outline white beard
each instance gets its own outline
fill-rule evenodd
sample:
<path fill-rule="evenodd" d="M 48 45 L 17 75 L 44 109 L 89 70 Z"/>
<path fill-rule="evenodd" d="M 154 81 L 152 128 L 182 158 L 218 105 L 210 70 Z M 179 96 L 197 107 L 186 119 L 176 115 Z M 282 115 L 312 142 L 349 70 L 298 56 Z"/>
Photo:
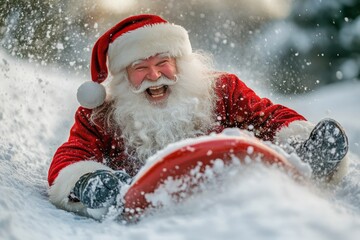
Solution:
<path fill-rule="evenodd" d="M 121 132 L 128 154 L 138 159 L 143 163 L 152 155 L 169 144 L 184 139 L 206 134 L 214 127 L 215 121 L 213 116 L 215 100 L 213 86 L 214 82 L 213 80 L 214 76 L 210 77 L 205 71 L 202 64 L 198 61 L 194 60 L 189 62 L 177 60 L 178 71 L 183 73 L 177 76 L 177 84 L 170 86 L 171 92 L 166 102 L 165 106 L 158 106 L 149 102 L 143 93 L 137 94 L 131 91 L 131 86 L 125 73 L 120 74 L 115 77 L 110 84 L 110 95 L 113 96 L 114 106 L 112 116 Z"/>

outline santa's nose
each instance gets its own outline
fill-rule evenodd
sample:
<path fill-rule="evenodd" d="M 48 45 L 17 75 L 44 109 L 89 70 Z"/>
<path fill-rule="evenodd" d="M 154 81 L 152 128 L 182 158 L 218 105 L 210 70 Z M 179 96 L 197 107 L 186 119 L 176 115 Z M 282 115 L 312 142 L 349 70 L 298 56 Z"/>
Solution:
<path fill-rule="evenodd" d="M 150 69 L 149 67 L 149 71 L 147 75 L 147 79 L 153 81 L 154 81 L 158 80 L 161 76 L 162 75 L 160 71 L 155 67 L 151 67 Z"/>

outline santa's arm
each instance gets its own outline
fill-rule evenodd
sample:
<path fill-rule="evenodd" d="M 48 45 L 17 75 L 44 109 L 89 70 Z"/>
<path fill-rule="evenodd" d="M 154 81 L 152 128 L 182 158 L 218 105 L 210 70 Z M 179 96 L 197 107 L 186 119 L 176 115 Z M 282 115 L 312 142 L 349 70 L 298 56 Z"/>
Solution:
<path fill-rule="evenodd" d="M 79 108 L 75 116 L 75 122 L 70 132 L 70 137 L 56 152 L 54 156 L 48 172 L 49 191 L 49 198 L 52 203 L 59 208 L 89 216 L 90 215 L 84 205 L 70 197 L 70 193 L 81 176 L 87 173 L 102 169 L 111 170 L 111 169 L 102 163 L 104 157 L 101 149 L 104 149 L 103 142 L 101 138 L 101 134 L 95 125 L 90 122 L 90 117 L 91 111 L 83 108 Z"/>
<path fill-rule="evenodd" d="M 273 104 L 268 98 L 260 98 L 254 91 L 249 88 L 239 79 L 234 75 L 224 75 L 222 80 L 221 91 L 223 91 L 219 97 L 223 107 L 222 112 L 222 118 L 226 119 L 225 126 L 232 127 L 237 127 L 253 131 L 256 136 L 264 140 L 270 140 L 281 145 L 288 145 L 295 142 L 301 143 L 308 139 L 315 126 L 316 125 L 308 121 L 301 115 L 289 108 L 278 104 Z M 336 172 L 330 180 L 336 182 L 342 178 L 346 172 L 348 160 L 346 155 L 340 163 Z M 226 97 L 221 98 L 222 95 Z"/>
<path fill-rule="evenodd" d="M 277 132 L 284 127 L 289 127 L 291 123 L 296 121 L 300 124 L 309 125 L 305 118 L 290 108 L 277 104 L 273 104 L 268 98 L 261 98 L 251 89 L 235 75 L 229 74 L 231 75 L 224 75 L 221 80 L 222 88 L 217 88 L 224 92 L 221 93 L 223 101 L 225 116 L 227 125 L 229 125 L 252 131 L 258 137 L 265 140 L 273 140 Z"/>

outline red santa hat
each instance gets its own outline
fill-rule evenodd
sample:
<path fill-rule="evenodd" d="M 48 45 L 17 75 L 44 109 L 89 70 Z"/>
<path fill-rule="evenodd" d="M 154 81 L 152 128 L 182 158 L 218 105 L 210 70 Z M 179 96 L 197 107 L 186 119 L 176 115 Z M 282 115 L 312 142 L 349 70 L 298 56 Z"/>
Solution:
<path fill-rule="evenodd" d="M 105 100 L 106 94 L 105 88 L 101 83 L 108 77 L 108 70 L 113 76 L 122 71 L 133 62 L 140 59 L 145 59 L 160 53 L 167 53 L 174 58 L 192 53 L 192 49 L 187 31 L 181 26 L 172 24 L 160 17 L 155 15 L 136 15 L 125 19 L 118 23 L 99 38 L 93 48 L 91 62 L 91 73 L 92 81 L 86 82 L 81 85 L 78 90 L 77 97 L 79 102 L 83 107 L 91 109 L 95 108 L 103 104 Z"/>

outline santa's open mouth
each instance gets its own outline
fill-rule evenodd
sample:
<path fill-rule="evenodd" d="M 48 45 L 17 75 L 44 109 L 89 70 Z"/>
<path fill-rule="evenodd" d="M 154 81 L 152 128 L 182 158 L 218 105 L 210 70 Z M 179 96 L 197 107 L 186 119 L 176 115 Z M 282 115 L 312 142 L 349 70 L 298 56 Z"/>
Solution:
<path fill-rule="evenodd" d="M 162 97 L 166 94 L 168 89 L 168 85 L 162 85 L 158 86 L 155 86 L 147 88 L 146 91 L 150 97 L 151 96 L 153 98 L 158 98 Z"/>

